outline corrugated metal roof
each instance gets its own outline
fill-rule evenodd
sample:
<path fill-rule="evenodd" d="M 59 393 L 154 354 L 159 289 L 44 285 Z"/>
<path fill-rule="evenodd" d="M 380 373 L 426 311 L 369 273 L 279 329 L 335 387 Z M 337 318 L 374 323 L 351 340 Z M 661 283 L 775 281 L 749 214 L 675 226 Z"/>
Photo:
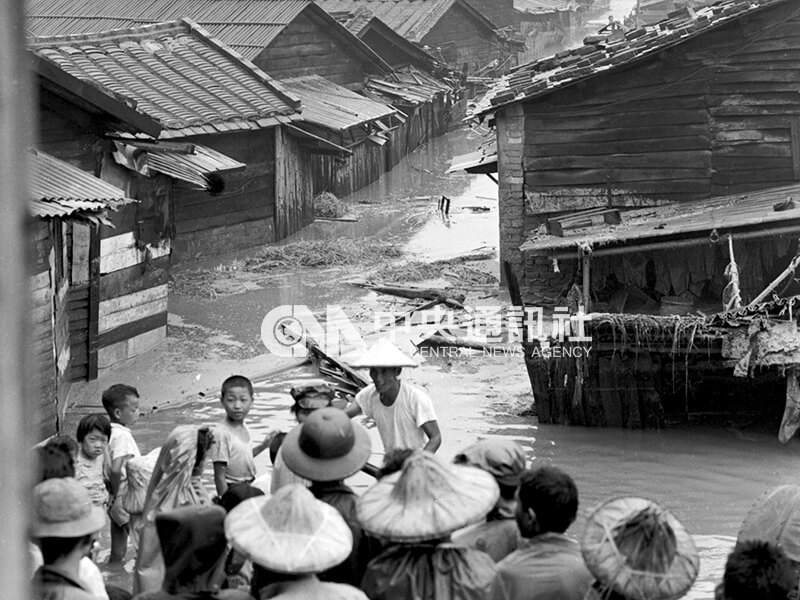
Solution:
<path fill-rule="evenodd" d="M 291 92 L 301 98 L 302 106 L 301 120 L 316 125 L 337 131 L 343 131 L 396 113 L 395 109 L 390 106 L 367 98 L 316 75 L 284 79 L 280 80 Z"/>
<path fill-rule="evenodd" d="M 316 0 L 328 13 L 355 13 L 359 7 L 365 7 L 397 33 L 414 42 L 420 42 L 449 10 L 458 2 L 468 10 L 472 8 L 461 0 Z M 486 28 L 493 31 L 495 28 L 489 21 L 482 17 L 486 24 Z"/>
<path fill-rule="evenodd" d="M 103 222 L 107 210 L 116 210 L 118 207 L 136 201 L 126 197 L 124 191 L 100 179 L 50 155 L 38 150 L 29 150 L 29 183 L 30 211 L 36 217 L 79 218 Z"/>
<path fill-rule="evenodd" d="M 521 245 L 521 250 L 539 254 L 574 252 L 581 243 L 589 243 L 595 248 L 631 245 L 631 252 L 636 252 L 636 245 L 658 238 L 699 236 L 708 237 L 715 229 L 719 237 L 743 227 L 766 229 L 777 226 L 796 225 L 800 228 L 800 207 L 777 211 L 774 205 L 782 203 L 789 197 L 800 198 L 800 184 L 742 194 L 621 212 L 622 222 L 617 225 L 599 225 L 570 231 L 563 236 L 534 233 Z"/>
<path fill-rule="evenodd" d="M 246 58 L 252 60 L 273 41 L 276 36 L 304 10 L 311 4 L 311 0 L 70 0 L 31 0 L 26 5 L 27 28 L 34 36 L 52 36 L 68 34 L 84 34 L 156 23 L 188 17 L 206 27 L 213 35 L 236 50 Z"/>
<path fill-rule="evenodd" d="M 411 66 L 397 70 L 391 76 L 382 78 L 372 77 L 368 79 L 365 85 L 365 93 L 369 96 L 391 104 L 399 103 L 410 104 L 417 104 L 429 101 L 441 94 L 445 94 L 452 91 L 452 88 L 445 83 Z"/>
<path fill-rule="evenodd" d="M 265 73 L 210 37 L 206 32 L 187 19 L 173 22 L 91 34 L 30 39 L 29 48 L 40 57 L 49 61 L 76 78 L 108 92 L 134 100 L 138 110 L 157 121 L 170 131 L 161 133 L 161 138 L 194 134 L 198 127 L 209 133 L 242 129 L 256 129 L 263 126 L 260 120 L 296 113 L 299 107 L 298 100 L 288 94 Z"/>
<path fill-rule="evenodd" d="M 789 0 L 722 0 L 710 6 L 698 9 L 695 13 L 685 9 L 681 14 L 655 24 L 626 32 L 621 40 L 612 36 L 593 41 L 577 48 L 519 66 L 497 81 L 467 115 L 475 117 L 494 111 L 499 107 L 549 94 L 557 90 L 577 83 L 595 75 L 603 74 L 645 58 L 657 56 L 663 50 L 686 42 L 716 28 L 752 13 Z"/>
<path fill-rule="evenodd" d="M 569 0 L 514 0 L 513 5 L 515 9 L 521 12 L 532 14 L 543 14 L 554 13 L 564 11 L 572 11 L 576 10 L 577 6 L 576 2 Z"/>

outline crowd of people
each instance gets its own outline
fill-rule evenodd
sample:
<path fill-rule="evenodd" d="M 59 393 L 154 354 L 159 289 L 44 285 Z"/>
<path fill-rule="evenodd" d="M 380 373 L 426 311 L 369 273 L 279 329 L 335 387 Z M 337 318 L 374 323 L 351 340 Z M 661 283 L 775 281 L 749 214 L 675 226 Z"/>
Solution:
<path fill-rule="evenodd" d="M 35 598 L 50 600 L 122 599 L 153 600 L 245 599 L 412 600 L 671 600 L 686 595 L 699 573 L 699 557 L 691 536 L 675 516 L 651 500 L 633 497 L 613 498 L 594 508 L 577 538 L 567 534 L 578 513 L 579 492 L 571 476 L 553 465 L 528 466 L 523 447 L 510 439 L 485 439 L 468 446 L 447 463 L 435 454 L 443 437 L 428 394 L 400 379 L 401 369 L 416 364 L 390 343 L 381 342 L 352 366 L 369 369 L 373 381 L 346 406 L 331 385 L 317 380 L 291 389 L 297 425 L 285 435 L 271 434 L 255 444 L 246 422 L 253 400 L 253 384 L 243 376 L 231 376 L 222 385 L 220 399 L 226 417 L 215 427 L 180 425 L 169 434 L 152 465 L 141 456 L 131 429 L 138 416 L 138 390 L 128 385 L 114 385 L 102 394 L 106 414 L 91 414 L 80 420 L 75 439 L 60 434 L 36 449 L 41 479 L 33 490 L 31 544 Z M 775 540 L 753 536 L 736 544 L 716 592 L 718 600 L 764 600 L 796 598 L 799 566 Z M 107 526 L 110 532 L 110 562 L 122 561 L 131 548 L 136 555 L 132 590 L 106 585 L 93 557 L 99 532 Z M 382 466 L 370 465 L 371 441 L 357 414 L 373 418 L 386 451 Z M 271 481 L 258 482 L 254 456 L 268 450 L 273 467 Z M 359 496 L 346 481 L 363 469 L 376 481 Z M 213 481 L 205 481 L 207 462 L 213 465 Z"/>

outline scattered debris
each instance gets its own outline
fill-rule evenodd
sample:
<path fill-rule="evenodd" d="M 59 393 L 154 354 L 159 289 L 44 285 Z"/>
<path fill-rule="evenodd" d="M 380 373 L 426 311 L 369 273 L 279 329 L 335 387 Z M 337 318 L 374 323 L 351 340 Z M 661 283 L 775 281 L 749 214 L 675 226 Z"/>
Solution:
<path fill-rule="evenodd" d="M 292 268 L 300 266 L 332 266 L 354 264 L 363 261 L 373 263 L 377 260 L 399 258 L 403 254 L 400 246 L 391 242 L 346 238 L 330 238 L 321 240 L 301 241 L 283 245 L 267 246 L 258 251 L 255 256 L 246 260 L 244 266 L 245 270 L 260 272 L 276 268 Z"/>
<path fill-rule="evenodd" d="M 494 275 L 483 270 L 467 266 L 465 263 L 496 259 L 496 251 L 489 251 L 473 253 L 455 258 L 430 262 L 416 261 L 386 265 L 372 272 L 370 278 L 376 281 L 413 282 L 444 277 L 460 289 L 486 285 L 495 285 L 499 282 Z"/>

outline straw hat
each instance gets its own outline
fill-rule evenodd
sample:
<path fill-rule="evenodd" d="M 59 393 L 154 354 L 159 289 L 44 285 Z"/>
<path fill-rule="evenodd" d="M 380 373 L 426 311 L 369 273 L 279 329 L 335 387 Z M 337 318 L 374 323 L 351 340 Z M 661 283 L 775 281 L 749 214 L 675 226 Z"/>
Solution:
<path fill-rule="evenodd" d="M 769 542 L 777 545 L 785 552 L 788 558 L 796 563 L 800 563 L 800 487 L 793 485 L 783 485 L 767 491 L 756 503 L 746 515 L 737 539 L 737 543 L 750 540 L 757 540 Z"/>
<path fill-rule="evenodd" d="M 332 407 L 319 409 L 310 414 L 306 420 L 288 433 L 282 445 L 282 456 L 287 467 L 296 474 L 312 481 L 334 481 L 347 478 L 357 472 L 366 464 L 371 452 L 371 443 L 366 429 L 357 423 L 353 423 L 344 411 Z"/>
<path fill-rule="evenodd" d="M 471 445 L 455 456 L 454 463 L 459 464 L 465 464 L 477 467 L 492 474 L 500 484 L 511 486 L 519 486 L 521 474 L 524 470 L 526 461 L 524 450 L 518 443 L 505 439 L 485 439 Z"/>
<path fill-rule="evenodd" d="M 225 519 L 225 533 L 233 548 L 255 563 L 267 569 L 282 573 L 298 574 L 322 572 L 344 561 L 352 550 L 352 532 L 337 509 L 314 498 L 310 491 L 300 484 L 291 484 L 281 488 L 271 497 L 258 497 L 245 500 L 231 511 Z"/>
<path fill-rule="evenodd" d="M 370 368 L 374 367 L 378 368 L 397 367 L 418 367 L 417 363 L 410 357 L 408 356 L 387 338 L 381 338 L 360 357 L 351 363 L 351 366 L 355 368 Z"/>
<path fill-rule="evenodd" d="M 392 541 L 410 543 L 441 538 L 456 530 L 480 520 L 495 506 L 499 496 L 499 489 L 495 480 L 490 474 L 475 467 L 444 464 L 431 453 L 419 451 L 409 456 L 404 463 L 402 470 L 380 479 L 357 500 L 357 517 L 364 530 L 375 536 Z"/>
<path fill-rule="evenodd" d="M 691 587 L 698 574 L 699 557 L 692 538 L 679 521 L 670 513 L 649 500 L 632 496 L 608 501 L 596 508 L 588 519 L 581 543 L 582 554 L 588 568 L 605 589 L 611 589 L 630 600 L 669 600 L 682 597 Z"/>
<path fill-rule="evenodd" d="M 33 490 L 33 515 L 30 536 L 37 538 L 53 537 L 58 538 L 78 538 L 98 531 L 104 527 L 106 521 L 105 512 L 93 504 L 86 488 L 74 478 L 51 478 L 36 485 Z"/>

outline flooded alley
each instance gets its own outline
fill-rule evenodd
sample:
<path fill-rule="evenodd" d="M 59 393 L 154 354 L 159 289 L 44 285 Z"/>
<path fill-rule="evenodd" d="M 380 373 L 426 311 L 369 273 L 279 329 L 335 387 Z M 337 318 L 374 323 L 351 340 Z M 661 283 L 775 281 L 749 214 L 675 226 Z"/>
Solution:
<path fill-rule="evenodd" d="M 702 572 L 689 598 L 708 600 L 744 516 L 761 493 L 772 486 L 795 482 L 799 441 L 783 446 L 776 441 L 773 422 L 739 422 L 735 418 L 712 425 L 675 424 L 660 430 L 627 430 L 539 425 L 531 410 L 533 401 L 522 355 L 485 356 L 478 352 L 442 356 L 419 354 L 420 369 L 405 369 L 404 378 L 425 388 L 433 399 L 443 434 L 441 454 L 446 460 L 478 438 L 510 437 L 524 446 L 530 461 L 558 465 L 573 476 L 581 493 L 580 517 L 571 530 L 578 535 L 587 512 L 598 502 L 613 496 L 640 495 L 656 500 L 679 516 L 696 538 L 702 554 Z M 369 243 L 374 236 L 394 239 L 409 257 L 429 261 L 497 247 L 497 186 L 484 175 L 447 175 L 448 158 L 475 134 L 463 130 L 428 143 L 374 185 L 347 200 L 359 216 L 358 223 L 317 222 L 298 236 L 310 238 L 349 235 Z M 304 304 L 319 312 L 326 304 L 338 304 L 367 330 L 374 312 L 384 306 L 379 295 L 345 283 L 359 274 L 354 268 L 338 268 L 302 269 L 269 280 L 268 285 L 216 299 L 176 296 L 170 299 L 170 316 L 176 331 L 192 325 L 214 333 L 214 340 L 256 348 L 260 343 L 260 325 L 265 313 L 278 304 Z M 249 421 L 257 440 L 275 430 L 288 431 L 293 425 L 289 388 L 315 375 L 306 365 L 256 380 L 256 402 Z M 212 387 L 204 397 L 175 408 L 159 409 L 142 417 L 135 434 L 144 451 L 156 447 L 171 428 L 180 423 L 211 423 L 224 415 Z M 472 292 L 477 303 L 508 303 L 507 297 L 496 285 Z M 448 220 L 437 211 L 437 199 L 443 194 L 452 199 Z M 372 428 L 373 464 L 380 464 L 382 452 L 377 432 Z M 362 473 L 350 482 L 356 489 L 365 489 L 372 479 Z M 497 259 L 484 261 L 483 268 L 498 277 Z M 265 453 L 256 463 L 262 473 L 271 471 Z M 471 210 L 475 205 L 489 210 Z"/>

